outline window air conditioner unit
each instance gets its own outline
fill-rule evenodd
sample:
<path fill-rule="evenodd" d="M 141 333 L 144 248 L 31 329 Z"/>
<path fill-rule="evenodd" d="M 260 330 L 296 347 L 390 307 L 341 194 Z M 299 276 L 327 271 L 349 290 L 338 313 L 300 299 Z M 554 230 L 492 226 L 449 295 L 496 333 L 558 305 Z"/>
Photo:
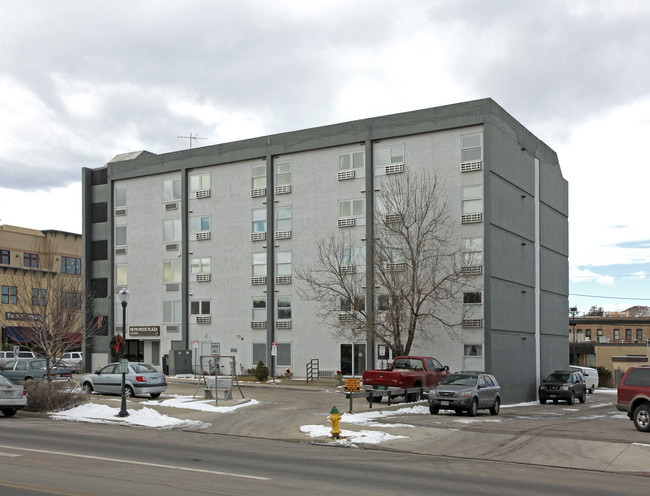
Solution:
<path fill-rule="evenodd" d="M 337 180 L 339 181 L 353 179 L 355 178 L 355 171 L 353 170 L 344 170 L 342 171 L 338 171 L 337 176 Z"/>

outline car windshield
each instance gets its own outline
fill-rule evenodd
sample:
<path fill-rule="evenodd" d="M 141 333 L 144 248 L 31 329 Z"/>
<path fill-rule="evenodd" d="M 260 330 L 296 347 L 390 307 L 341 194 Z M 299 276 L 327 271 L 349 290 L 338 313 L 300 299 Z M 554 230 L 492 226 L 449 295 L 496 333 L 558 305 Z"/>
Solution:
<path fill-rule="evenodd" d="M 565 373 L 553 373 L 548 376 L 546 380 L 549 382 L 568 382 L 569 378 L 569 374 Z"/>
<path fill-rule="evenodd" d="M 477 375 L 454 374 L 450 374 L 439 383 L 442 385 L 455 385 L 472 386 L 476 385 L 478 379 Z"/>
<path fill-rule="evenodd" d="M 3 376 L 0 376 L 0 386 L 12 386 L 13 384 L 12 382 Z"/>
<path fill-rule="evenodd" d="M 133 363 L 131 365 L 133 369 L 136 373 L 157 373 L 158 371 L 152 366 L 148 364 L 142 363 Z"/>

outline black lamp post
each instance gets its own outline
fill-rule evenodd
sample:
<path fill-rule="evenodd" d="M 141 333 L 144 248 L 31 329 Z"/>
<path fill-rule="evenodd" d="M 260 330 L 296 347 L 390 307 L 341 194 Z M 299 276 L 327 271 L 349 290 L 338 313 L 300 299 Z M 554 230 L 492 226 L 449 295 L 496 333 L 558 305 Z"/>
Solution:
<path fill-rule="evenodd" d="M 570 364 L 575 364 L 575 359 L 575 328 L 576 324 L 575 320 L 575 316 L 578 311 L 577 307 L 574 306 L 569 309 L 570 312 L 572 317 L 571 322 L 573 336 L 571 346 L 571 351 Z"/>
<path fill-rule="evenodd" d="M 126 318 L 126 308 L 128 304 L 130 293 L 126 288 L 122 288 L 118 294 L 121 302 L 122 308 L 122 347 L 125 347 L 125 340 Z M 121 407 L 117 417 L 125 417 L 130 415 L 126 409 L 125 382 L 125 377 L 126 373 L 122 370 L 121 381 Z"/>

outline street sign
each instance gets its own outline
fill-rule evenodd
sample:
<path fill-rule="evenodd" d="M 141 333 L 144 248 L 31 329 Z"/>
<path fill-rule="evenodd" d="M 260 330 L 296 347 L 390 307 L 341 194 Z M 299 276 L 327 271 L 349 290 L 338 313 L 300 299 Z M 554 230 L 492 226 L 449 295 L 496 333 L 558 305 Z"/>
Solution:
<path fill-rule="evenodd" d="M 277 343 L 273 342 L 272 344 L 271 355 L 273 356 L 277 356 Z"/>
<path fill-rule="evenodd" d="M 345 391 L 348 392 L 356 392 L 360 390 L 360 379 L 346 378 L 345 381 Z"/>
<path fill-rule="evenodd" d="M 199 348 L 198 347 L 198 340 L 194 340 L 193 343 L 194 350 L 195 349 Z"/>
<path fill-rule="evenodd" d="M 122 358 L 119 361 L 118 372 L 121 373 L 128 373 L 128 359 Z"/>

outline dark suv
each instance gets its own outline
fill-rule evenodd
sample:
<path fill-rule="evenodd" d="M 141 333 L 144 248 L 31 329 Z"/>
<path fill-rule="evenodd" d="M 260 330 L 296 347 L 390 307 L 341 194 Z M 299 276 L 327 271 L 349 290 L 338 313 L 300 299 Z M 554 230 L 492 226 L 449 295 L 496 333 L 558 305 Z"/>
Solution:
<path fill-rule="evenodd" d="M 586 386 L 584 379 L 580 373 L 570 370 L 556 370 L 545 379 L 540 386 L 538 391 L 540 404 L 545 404 L 548 399 L 552 399 L 555 404 L 560 400 L 567 401 L 568 405 L 573 405 L 576 398 L 582 403 L 586 403 Z"/>
<path fill-rule="evenodd" d="M 618 410 L 627 412 L 629 418 L 633 421 L 635 426 L 639 431 L 646 432 L 650 432 L 650 367 L 632 367 L 626 372 L 618 386 L 617 393 L 617 401 L 616 406 Z"/>

